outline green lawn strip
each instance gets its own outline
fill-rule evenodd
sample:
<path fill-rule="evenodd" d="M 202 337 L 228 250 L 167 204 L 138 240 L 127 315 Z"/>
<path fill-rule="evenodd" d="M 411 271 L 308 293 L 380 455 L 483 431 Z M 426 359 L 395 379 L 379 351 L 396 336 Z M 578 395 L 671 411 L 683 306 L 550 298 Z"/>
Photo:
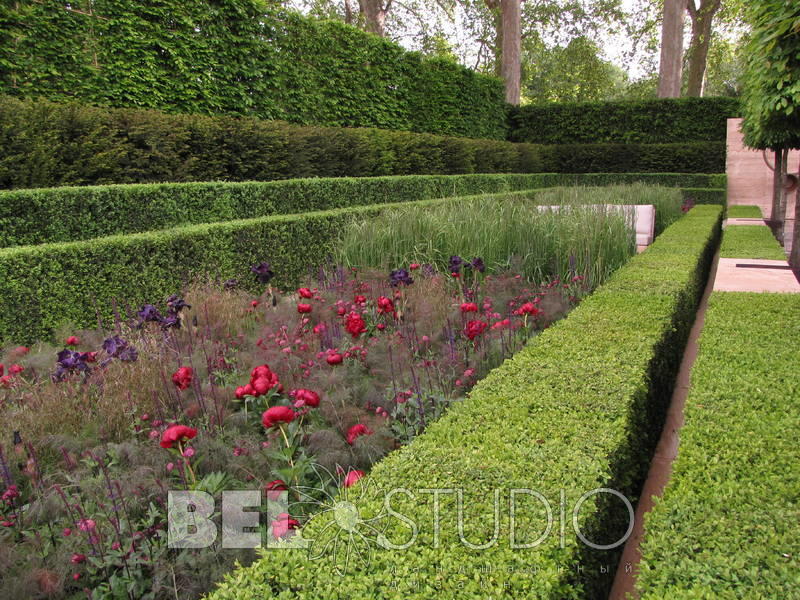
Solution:
<path fill-rule="evenodd" d="M 763 218 L 760 206 L 750 205 L 734 205 L 732 206 L 728 206 L 727 211 L 727 218 Z"/>
<path fill-rule="evenodd" d="M 0 192 L 0 247 L 83 240 L 113 235 L 164 229 L 178 226 L 356 206 L 541 188 L 563 185 L 607 185 L 639 182 L 674 187 L 716 187 L 724 176 L 696 174 L 646 174 L 624 173 L 567 175 L 550 173 L 508 174 L 425 175 L 355 178 L 351 177 L 300 179 L 280 181 L 233 183 L 229 182 L 136 184 L 11 190 Z"/>
<path fill-rule="evenodd" d="M 315 516 L 303 531 L 313 553 L 330 543 L 317 559 L 304 550 L 264 551 L 261 559 L 251 567 L 234 571 L 209 598 L 216 600 L 240 600 L 252 598 L 465 598 L 520 597 L 563 599 L 602 597 L 610 585 L 619 550 L 595 551 L 582 544 L 570 527 L 572 511 L 581 496 L 603 486 L 619 490 L 634 501 L 655 445 L 689 327 L 719 235 L 721 207 L 697 207 L 663 233 L 650 250 L 635 257 L 564 320 L 555 325 L 479 383 L 465 402 L 457 405 L 412 443 L 379 462 L 368 477 L 342 495 L 355 502 L 363 519 L 381 514 L 387 493 L 400 487 L 409 490 L 390 497 L 392 509 L 416 521 L 417 537 L 405 522 L 391 515 L 375 522 L 386 539 L 397 545 L 414 540 L 407 549 L 382 549 L 367 536 L 368 560 L 353 559 L 342 576 L 345 546 L 333 546 L 341 533 L 332 511 Z M 549 500 L 555 519 L 554 528 L 538 548 L 514 549 L 510 546 L 509 489 L 533 489 Z M 587 497 L 577 517 L 581 532 L 592 541 L 608 544 L 620 538 L 628 524 L 626 508 L 615 496 L 599 494 Z M 481 550 L 466 548 L 457 535 L 457 493 L 440 495 L 438 548 L 434 539 L 433 494 L 420 491 L 433 488 L 462 489 L 465 508 L 464 537 L 474 545 L 492 539 L 494 528 L 494 489 L 500 490 L 498 543 Z M 534 499 L 516 513 L 517 542 L 532 542 L 547 529 L 543 505 Z M 559 505 L 561 489 L 565 495 L 566 532 L 563 548 L 559 541 Z M 655 292 L 650 289 L 649 279 L 666 258 L 671 264 Z"/>
<path fill-rule="evenodd" d="M 647 517 L 638 585 L 642 599 L 739 599 L 795 598 L 800 587 L 800 536 L 796 535 L 800 512 L 800 448 L 796 442 L 800 426 L 800 381 L 797 376 L 797 349 L 800 345 L 800 295 L 716 292 L 711 298 L 685 411 L 686 421 L 680 432 L 680 448 L 665 495 Z"/>
<path fill-rule="evenodd" d="M 733 225 L 726 227 L 720 250 L 720 258 L 742 258 L 776 260 L 786 260 L 786 254 L 773 235 L 769 227 L 754 225 Z"/>

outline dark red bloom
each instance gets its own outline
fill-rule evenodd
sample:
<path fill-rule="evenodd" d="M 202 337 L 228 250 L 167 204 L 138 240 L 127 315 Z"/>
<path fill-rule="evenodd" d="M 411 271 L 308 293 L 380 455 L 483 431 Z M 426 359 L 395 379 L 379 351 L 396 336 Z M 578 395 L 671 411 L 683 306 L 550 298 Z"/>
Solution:
<path fill-rule="evenodd" d="M 520 306 L 517 310 L 513 311 L 513 314 L 519 316 L 524 315 L 537 316 L 541 311 L 537 308 L 533 302 L 527 302 Z"/>
<path fill-rule="evenodd" d="M 162 448 L 172 448 L 175 443 L 195 438 L 197 434 L 197 429 L 182 425 L 173 425 L 165 430 L 162 435 L 160 444 Z"/>
<path fill-rule="evenodd" d="M 327 355 L 326 362 L 330 365 L 337 365 L 343 362 L 343 355 L 335 352 Z"/>
<path fill-rule="evenodd" d="M 262 416 L 262 423 L 265 428 L 270 428 L 282 423 L 289 423 L 293 421 L 296 415 L 296 414 L 290 407 L 282 406 L 277 406 L 267 409 Z"/>
<path fill-rule="evenodd" d="M 303 303 L 298 303 L 297 305 L 297 309 L 298 313 L 302 314 L 306 314 L 312 312 L 312 306 L 311 304 Z"/>
<path fill-rule="evenodd" d="M 380 296 L 377 301 L 378 312 L 381 313 L 392 314 L 395 312 L 395 308 L 393 302 L 390 298 L 384 296 Z"/>
<path fill-rule="evenodd" d="M 351 334 L 353 338 L 356 338 L 367 330 L 365 322 L 361 315 L 355 312 L 350 312 L 345 319 L 345 329 Z"/>
<path fill-rule="evenodd" d="M 278 378 L 277 374 L 271 371 L 270 367 L 266 364 L 255 367 L 251 372 L 251 377 L 249 386 L 249 390 L 242 390 L 244 396 L 246 394 L 257 396 L 265 394 L 274 388 L 279 393 L 283 391 L 283 387 Z M 237 393 L 240 391 L 237 388 Z"/>
<path fill-rule="evenodd" d="M 488 323 L 478 320 L 472 320 L 467 323 L 465 329 L 465 334 L 470 340 L 474 340 L 478 336 L 482 334 L 484 330 L 488 327 Z"/>
<path fill-rule="evenodd" d="M 359 436 L 366 435 L 371 435 L 373 432 L 367 428 L 367 426 L 363 424 L 355 424 L 348 430 L 346 438 L 348 444 L 352 445 Z"/>
<path fill-rule="evenodd" d="M 471 302 L 465 302 L 460 305 L 460 309 L 462 313 L 478 312 L 479 309 L 477 303 Z"/>
<path fill-rule="evenodd" d="M 295 407 L 309 406 L 312 407 L 318 407 L 320 403 L 320 396 L 315 392 L 308 389 L 298 389 L 291 392 L 289 394 L 295 398 Z"/>
<path fill-rule="evenodd" d="M 409 269 L 412 270 L 416 270 L 420 268 L 420 264 L 418 263 L 412 263 L 409 265 Z"/>
<path fill-rule="evenodd" d="M 344 487 L 347 488 L 351 487 L 353 485 L 365 475 L 364 471 L 354 469 L 349 471 L 346 476 L 343 483 Z"/>
<path fill-rule="evenodd" d="M 367 299 L 365 296 L 361 295 L 356 295 L 354 298 L 354 303 L 358 304 L 362 304 L 366 303 Z"/>
<path fill-rule="evenodd" d="M 284 481 L 279 479 L 275 480 L 271 481 L 265 485 L 265 491 L 267 495 L 268 499 L 275 501 L 279 499 L 281 492 L 289 490 Z"/>
<path fill-rule="evenodd" d="M 298 293 L 301 298 L 307 299 L 311 299 L 313 296 L 313 292 L 308 288 L 298 288 Z"/>
<path fill-rule="evenodd" d="M 73 335 L 74 336 L 69 336 L 65 341 L 65 345 L 70 346 L 77 346 L 80 342 L 78 337 Z"/>
<path fill-rule="evenodd" d="M 190 386 L 193 376 L 193 368 L 184 366 L 179 368 L 172 376 L 172 381 L 179 390 L 185 390 Z"/>
<path fill-rule="evenodd" d="M 12 375 L 16 375 L 24 371 L 24 367 L 18 364 L 12 364 L 9 368 L 9 373 Z"/>

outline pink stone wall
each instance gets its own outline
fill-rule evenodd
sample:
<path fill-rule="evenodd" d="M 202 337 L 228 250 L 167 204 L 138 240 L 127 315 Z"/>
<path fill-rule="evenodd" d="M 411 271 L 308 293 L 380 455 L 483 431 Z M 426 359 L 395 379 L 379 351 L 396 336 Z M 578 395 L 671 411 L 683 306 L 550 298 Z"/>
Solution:
<path fill-rule="evenodd" d="M 743 144 L 740 129 L 741 119 L 727 119 L 727 154 L 726 163 L 728 203 L 732 205 L 759 205 L 765 218 L 771 218 L 772 196 L 772 172 L 766 165 L 761 151 L 757 151 L 746 148 Z M 789 173 L 797 173 L 800 166 L 800 152 L 792 151 L 789 157 Z M 794 194 L 790 194 L 789 215 L 794 215 Z M 771 165 L 775 156 L 767 150 L 767 157 Z"/>

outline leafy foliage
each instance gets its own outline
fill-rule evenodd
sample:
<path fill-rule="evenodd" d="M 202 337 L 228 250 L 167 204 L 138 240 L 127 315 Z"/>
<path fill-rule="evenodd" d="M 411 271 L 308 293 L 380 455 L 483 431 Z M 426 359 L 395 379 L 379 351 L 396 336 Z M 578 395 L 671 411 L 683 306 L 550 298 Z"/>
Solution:
<path fill-rule="evenodd" d="M 499 511 L 498 543 L 480 551 L 467 549 L 457 535 L 455 493 L 439 496 L 439 538 L 434 542 L 432 494 L 418 493 L 421 489 L 461 488 L 470 509 L 463 529 L 471 543 L 483 543 L 491 536 L 494 500 L 493 489 L 532 488 L 557 505 L 561 489 L 569 507 L 586 491 L 609 486 L 635 499 L 658 436 L 686 339 L 719 236 L 722 207 L 700 206 L 666 230 L 649 250 L 634 258 L 565 319 L 541 334 L 536 340 L 481 381 L 466 401 L 453 408 L 412 443 L 380 461 L 365 480 L 358 512 L 374 516 L 383 507 L 386 493 L 401 487 L 414 493 L 394 495 L 391 508 L 421 525 L 411 547 L 400 550 L 372 549 L 369 564 L 355 563 L 344 579 L 336 576 L 331 555 L 310 560 L 306 551 L 266 552 L 254 566 L 233 572 L 210 598 L 228 600 L 254 597 L 401 597 L 415 599 L 438 597 L 480 598 L 514 595 L 559 599 L 603 596 L 611 580 L 601 574 L 600 564 L 612 573 L 617 551 L 586 551 L 572 532 L 566 535 L 562 546 L 555 532 L 536 549 L 512 549 L 508 544 L 510 525 L 508 512 Z M 589 539 L 611 541 L 627 526 L 627 510 L 590 497 L 578 512 L 578 524 Z M 540 536 L 546 525 L 544 510 L 533 508 L 516 513 L 515 531 L 528 543 Z M 381 529 L 385 538 L 398 545 L 408 541 L 412 533 L 406 523 L 391 518 Z M 304 533 L 311 540 L 331 522 L 330 514 L 312 518 Z"/>
<path fill-rule="evenodd" d="M 786 254 L 784 250 L 779 244 L 769 227 L 753 225 L 732 225 L 727 228 L 720 249 L 720 256 L 724 258 L 745 258 L 775 260 L 786 260 Z"/>
<path fill-rule="evenodd" d="M 515 110 L 511 117 L 511 131 L 509 137 L 512 141 L 544 144 L 615 143 L 630 143 L 653 144 L 697 142 L 724 142 L 726 138 L 727 118 L 740 116 L 739 100 L 731 98 L 683 98 L 638 101 L 563 103 L 525 106 Z"/>
<path fill-rule="evenodd" d="M 800 4 L 781 0 L 766 0 L 748 4 L 747 17 L 754 27 L 747 48 L 747 65 L 745 74 L 743 128 L 745 143 L 751 147 L 761 149 L 800 148 Z"/>
<path fill-rule="evenodd" d="M 800 457 L 794 434 L 800 417 L 796 348 L 800 345 L 800 294 L 717 293 L 711 295 L 685 412 L 685 424 L 680 431 L 680 449 L 663 498 L 647 516 L 637 586 L 641 599 L 672 598 L 789 598 L 797 593 L 797 557 L 800 553 L 800 540 L 796 534 L 800 474 L 795 467 Z"/>
<path fill-rule="evenodd" d="M 233 114 L 327 126 L 372 127 L 487 138 L 505 138 L 506 126 L 503 86 L 498 79 L 476 73 L 449 60 L 423 57 L 387 40 L 336 22 L 309 19 L 260 0 L 179 1 L 141 2 L 137 0 L 49 1 L 22 0 L 0 7 L 0 91 L 23 97 L 45 97 L 56 101 L 75 100 L 108 106 L 157 108 L 178 113 Z"/>

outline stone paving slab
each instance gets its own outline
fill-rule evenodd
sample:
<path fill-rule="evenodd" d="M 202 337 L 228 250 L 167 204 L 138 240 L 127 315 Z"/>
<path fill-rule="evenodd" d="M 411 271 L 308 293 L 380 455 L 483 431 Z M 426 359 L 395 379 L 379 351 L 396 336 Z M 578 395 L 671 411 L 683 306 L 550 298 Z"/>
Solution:
<path fill-rule="evenodd" d="M 714 282 L 714 291 L 748 292 L 800 293 L 800 284 L 790 269 L 786 261 L 739 258 L 719 258 L 716 275 Z"/>

